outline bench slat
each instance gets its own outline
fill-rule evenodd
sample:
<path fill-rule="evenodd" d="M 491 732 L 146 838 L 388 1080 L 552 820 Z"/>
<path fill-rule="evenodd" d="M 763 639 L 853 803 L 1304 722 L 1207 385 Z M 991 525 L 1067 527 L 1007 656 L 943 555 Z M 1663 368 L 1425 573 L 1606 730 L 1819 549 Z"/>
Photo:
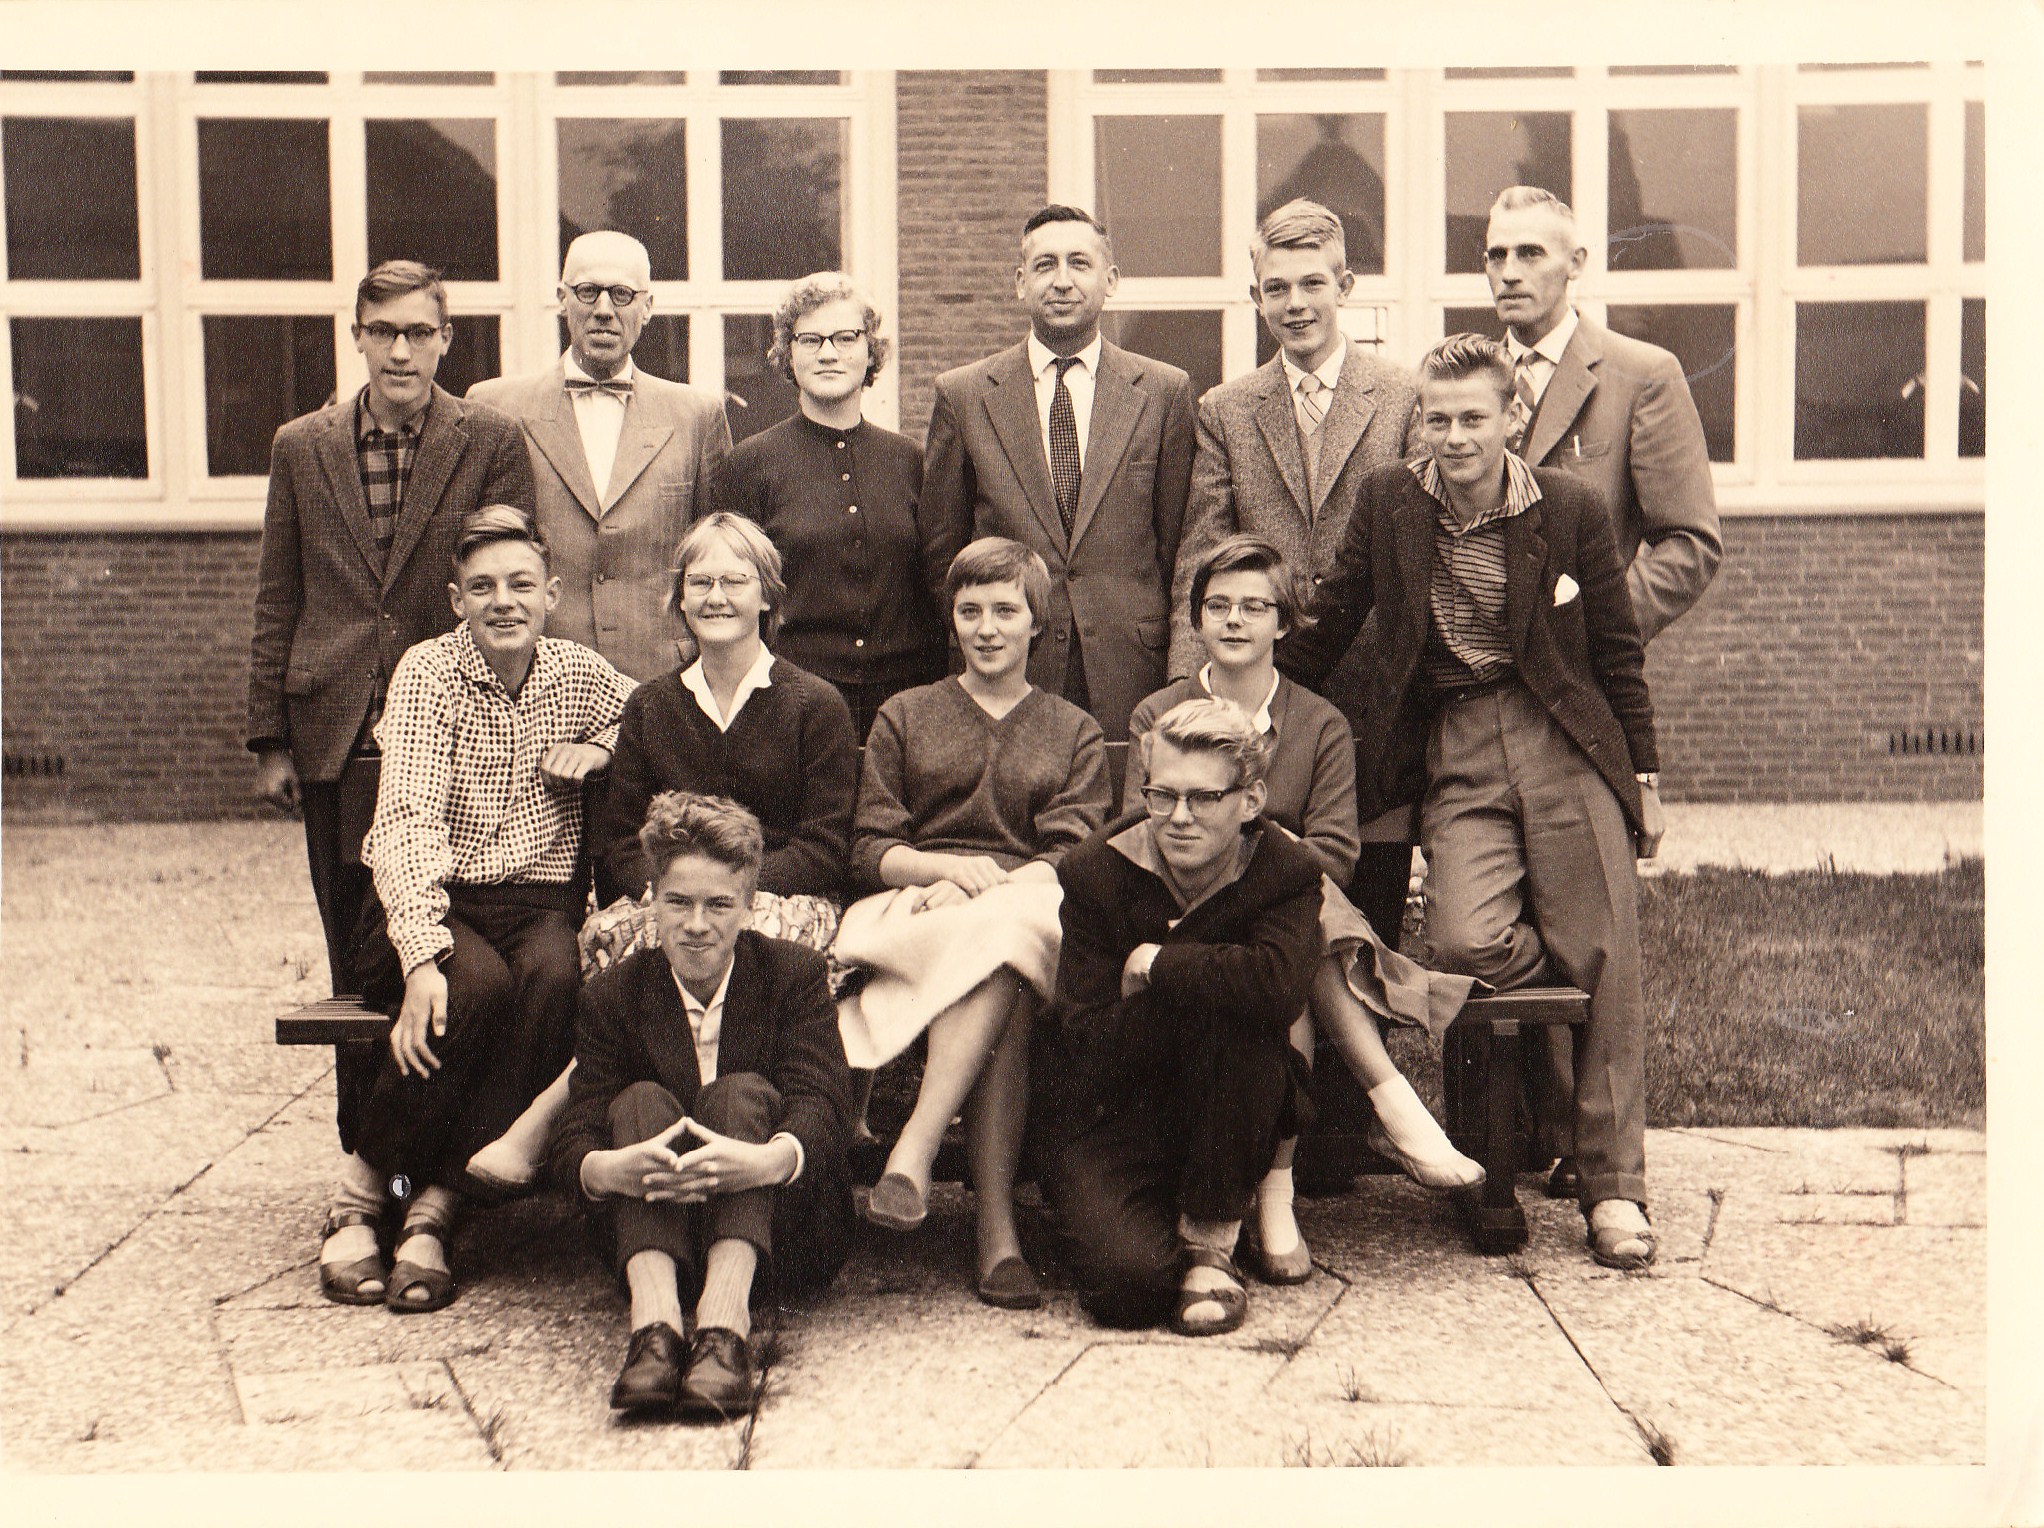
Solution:
<path fill-rule="evenodd" d="M 385 1014 L 366 1005 L 360 997 L 336 996 L 306 1005 L 278 1017 L 275 1022 L 275 1043 L 282 1045 L 329 1045 L 358 1040 L 383 1041 L 390 1032 L 391 1020 Z"/>

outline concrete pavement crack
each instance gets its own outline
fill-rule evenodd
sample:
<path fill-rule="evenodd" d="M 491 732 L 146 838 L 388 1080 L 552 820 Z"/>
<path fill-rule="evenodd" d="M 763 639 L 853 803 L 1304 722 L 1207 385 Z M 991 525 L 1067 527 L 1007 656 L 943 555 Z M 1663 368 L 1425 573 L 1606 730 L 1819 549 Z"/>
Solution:
<path fill-rule="evenodd" d="M 1835 1339 L 1839 1335 L 1828 1326 L 1787 1309 L 1770 1298 L 1761 1298 L 1700 1272 L 1698 1276 L 1701 1282 L 1745 1300 L 1752 1304 Z M 1945 1388 L 1958 1391 L 1959 1387 L 1904 1360 L 1893 1360 L 1883 1357 L 1882 1361 L 1886 1362 Z"/>
<path fill-rule="evenodd" d="M 1263 1388 L 1268 1389 L 1286 1372 L 1289 1367 L 1311 1343 L 1316 1333 L 1346 1296 L 1352 1286 L 1348 1280 L 1322 1264 L 1322 1268 L 1339 1283 L 1340 1287 L 1334 1297 L 1313 1321 L 1304 1334 L 1265 1383 Z"/>
<path fill-rule="evenodd" d="M 488 1422 L 479 1416 L 469 1396 L 450 1364 L 441 1358 L 440 1363 L 461 1406 L 496 1468 L 508 1471 L 504 1450 L 499 1439 L 502 1423 L 502 1411 L 494 1411 Z"/>
<path fill-rule="evenodd" d="M 987 1441 L 984 1447 L 972 1451 L 963 1467 L 970 1469 L 978 1467 L 978 1462 L 1023 1415 L 1067 1374 L 1089 1353 L 1098 1346 L 1130 1346 L 1135 1344 L 1125 1343 L 1103 1343 L 1097 1340 L 1089 1340 L 1083 1344 L 1076 1354 L 1018 1407 Z"/>
<path fill-rule="evenodd" d="M 1643 1448 L 1657 1465 L 1671 1463 L 1673 1459 L 1660 1457 L 1667 1446 L 1664 1435 L 1617 1398 L 1541 1290 L 1531 1272 L 1523 1268 L 1515 1268 L 1516 1272 L 1542 1307 L 1610 1403 L 1633 1426 Z"/>

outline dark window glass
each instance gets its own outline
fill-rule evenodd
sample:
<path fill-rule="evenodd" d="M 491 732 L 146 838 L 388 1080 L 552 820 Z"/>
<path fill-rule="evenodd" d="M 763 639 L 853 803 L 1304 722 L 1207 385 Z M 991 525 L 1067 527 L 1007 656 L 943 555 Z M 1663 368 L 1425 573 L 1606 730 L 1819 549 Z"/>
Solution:
<path fill-rule="evenodd" d="M 1958 453 L 1962 458 L 1985 456 L 1986 378 L 1985 299 L 1969 298 L 1962 301 L 1961 334 L 1961 369 L 1959 403 Z"/>
<path fill-rule="evenodd" d="M 1925 444 L 1924 380 L 1926 327 L 1925 306 L 1920 302 L 1865 302 L 1798 303 L 1796 319 L 1795 456 L 1800 459 L 1922 458 Z"/>
<path fill-rule="evenodd" d="M 1682 367 L 1703 424 L 1710 460 L 1729 463 L 1735 456 L 1736 390 L 1735 364 L 1737 313 L 1733 304 L 1610 305 L 1607 319 L 1612 330 L 1659 346 L 1674 353 Z"/>
<path fill-rule="evenodd" d="M 1963 259 L 1970 262 L 1985 260 L 1985 151 L 1984 102 L 1970 101 L 1965 108 Z"/>
<path fill-rule="evenodd" d="M 1574 70 L 1568 67 L 1523 67 L 1477 68 L 1447 68 L 1444 72 L 1447 79 L 1517 79 L 1540 78 L 1568 78 L 1573 76 Z"/>
<path fill-rule="evenodd" d="M 1330 81 L 1375 81 L 1384 79 L 1386 75 L 1383 69 L 1305 68 L 1287 68 L 1283 69 L 1258 69 L 1257 80 L 1264 83 Z"/>
<path fill-rule="evenodd" d="M 369 71 L 363 75 L 366 84 L 433 86 L 489 86 L 495 82 L 495 74 L 488 72 L 458 71 L 436 71 L 418 72 L 396 71 Z"/>
<path fill-rule="evenodd" d="M 331 280 L 333 272 L 328 123 L 315 119 L 200 119 L 197 124 L 200 201 L 201 275 L 207 279 Z"/>
<path fill-rule="evenodd" d="M 1222 313 L 1214 310 L 1123 310 L 1103 314 L 1102 330 L 1112 342 L 1134 352 L 1177 367 L 1187 372 L 1196 398 L 1222 381 Z"/>
<path fill-rule="evenodd" d="M 843 119 L 728 118 L 721 121 L 723 194 L 723 276 L 732 280 L 790 280 L 815 271 L 837 269 L 842 265 L 844 211 L 842 185 L 849 124 Z"/>
<path fill-rule="evenodd" d="M 1520 184 L 1544 187 L 1565 202 L 1573 202 L 1571 159 L 1571 116 L 1565 112 L 1452 112 L 1445 115 L 1445 185 L 1446 189 L 1445 270 L 1451 273 L 1482 273 L 1483 245 L 1491 204 L 1505 187 Z"/>
<path fill-rule="evenodd" d="M 1737 196 L 1736 109 L 1613 110 L 1609 115 L 1609 269 L 1614 270 L 1725 269 L 1736 266 Z"/>
<path fill-rule="evenodd" d="M 203 84 L 249 84 L 322 85 L 328 83 L 328 74 L 324 72 L 274 71 L 200 71 L 195 74 L 195 82 Z"/>
<path fill-rule="evenodd" d="M 1497 318 L 1493 306 L 1477 307 L 1448 307 L 1443 312 L 1442 338 L 1451 334 L 1476 333 L 1504 342 L 1507 327 Z"/>
<path fill-rule="evenodd" d="M 557 123 L 559 154 L 560 253 L 579 234 L 596 229 L 617 229 L 638 238 L 648 248 L 654 280 L 685 280 L 688 275 L 685 122 L 653 119 L 602 119 L 562 118 Z"/>
<path fill-rule="evenodd" d="M 1730 65 L 1679 65 L 1654 65 L 1612 66 L 1609 71 L 1614 76 L 1737 74 L 1737 67 Z"/>
<path fill-rule="evenodd" d="M 1220 116 L 1102 116 L 1096 118 L 1096 214 L 1111 232 L 1116 262 L 1123 276 L 1218 276 L 1221 272 L 1221 120 Z"/>
<path fill-rule="evenodd" d="M 273 434 L 283 423 L 321 407 L 336 391 L 334 324 L 327 316 L 208 315 L 202 319 L 208 472 L 213 477 L 267 474 Z"/>
<path fill-rule="evenodd" d="M 726 85 L 812 85 L 835 86 L 843 83 L 842 72 L 827 70 L 740 70 L 736 71 L 719 71 L 719 83 Z"/>
<path fill-rule="evenodd" d="M 132 118 L 7 118 L 0 125 L 0 158 L 3 168 L 8 270 L 12 279 L 131 280 L 139 277 L 135 126 Z"/>
<path fill-rule="evenodd" d="M 799 409 L 798 393 L 793 383 L 766 364 L 765 356 L 772 339 L 771 316 L 764 314 L 726 314 L 723 319 L 726 410 L 734 441 L 743 440 L 795 414 Z"/>
<path fill-rule="evenodd" d="M 16 472 L 21 479 L 92 478 L 146 479 L 149 465 L 144 397 L 141 320 L 135 316 L 110 318 L 11 318 Z"/>
<path fill-rule="evenodd" d="M 655 312 L 649 318 L 633 351 L 634 366 L 671 381 L 684 382 L 689 381 L 689 319 L 687 315 L 665 314 Z M 557 321 L 557 337 L 559 348 L 565 351 L 569 345 L 569 334 L 564 318 Z"/>
<path fill-rule="evenodd" d="M 683 71 L 614 72 L 610 71 L 563 71 L 555 73 L 555 83 L 562 86 L 676 85 L 685 84 L 688 75 Z"/>
<path fill-rule="evenodd" d="M 1921 103 L 1804 105 L 1799 110 L 1797 259 L 1802 266 L 1923 263 L 1927 257 L 1928 107 Z"/>
<path fill-rule="evenodd" d="M 493 314 L 451 315 L 452 339 L 440 362 L 435 379 L 439 386 L 460 397 L 476 382 L 501 375 L 500 316 Z"/>
<path fill-rule="evenodd" d="M 1384 121 L 1382 114 L 1267 114 L 1257 116 L 1257 218 L 1297 197 L 1309 197 L 1333 210 L 1343 223 L 1348 268 L 1363 274 L 1381 274 L 1384 269 L 1385 234 Z"/>
<path fill-rule="evenodd" d="M 1092 76 L 1095 84 L 1219 83 L 1222 79 L 1222 71 L 1218 69 L 1095 69 Z"/>
<path fill-rule="evenodd" d="M 395 257 L 416 260 L 441 269 L 449 280 L 485 281 L 498 279 L 498 256 L 494 121 L 483 119 L 370 119 L 365 123 L 369 261 L 373 265 Z"/>
<path fill-rule="evenodd" d="M 135 76 L 130 71 L 68 71 L 46 70 L 19 70 L 15 71 L 0 71 L 0 81 L 85 83 L 94 82 L 131 82 Z"/>

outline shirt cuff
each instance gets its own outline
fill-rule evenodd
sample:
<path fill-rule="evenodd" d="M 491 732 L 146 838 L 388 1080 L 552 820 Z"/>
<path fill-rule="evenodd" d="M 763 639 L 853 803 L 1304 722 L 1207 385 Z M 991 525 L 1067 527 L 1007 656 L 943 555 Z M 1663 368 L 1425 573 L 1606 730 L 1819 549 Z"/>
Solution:
<path fill-rule="evenodd" d="M 454 948 L 452 936 L 445 923 L 437 922 L 423 930 L 391 931 L 392 944 L 399 955 L 401 967 L 407 977 L 420 966 L 436 961 Z"/>
<path fill-rule="evenodd" d="M 769 1143 L 784 1140 L 793 1145 L 796 1156 L 796 1165 L 794 1171 L 780 1186 L 794 1183 L 801 1176 L 806 1164 L 806 1156 L 799 1138 L 790 1132 L 782 1131 L 770 1136 Z"/>

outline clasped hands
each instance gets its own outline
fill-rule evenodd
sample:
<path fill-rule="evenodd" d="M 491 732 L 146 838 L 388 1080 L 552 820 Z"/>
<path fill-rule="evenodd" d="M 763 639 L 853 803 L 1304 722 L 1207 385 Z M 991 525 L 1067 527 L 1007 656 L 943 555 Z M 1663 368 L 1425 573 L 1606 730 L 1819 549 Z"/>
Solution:
<path fill-rule="evenodd" d="M 686 1116 L 675 1125 L 643 1141 L 615 1149 L 593 1151 L 584 1158 L 580 1177 L 590 1193 L 642 1199 L 647 1202 L 700 1203 L 712 1197 L 786 1183 L 798 1166 L 795 1149 L 785 1141 L 750 1143 L 721 1134 Z M 676 1144 L 692 1135 L 704 1144 L 685 1152 L 675 1150 Z"/>

